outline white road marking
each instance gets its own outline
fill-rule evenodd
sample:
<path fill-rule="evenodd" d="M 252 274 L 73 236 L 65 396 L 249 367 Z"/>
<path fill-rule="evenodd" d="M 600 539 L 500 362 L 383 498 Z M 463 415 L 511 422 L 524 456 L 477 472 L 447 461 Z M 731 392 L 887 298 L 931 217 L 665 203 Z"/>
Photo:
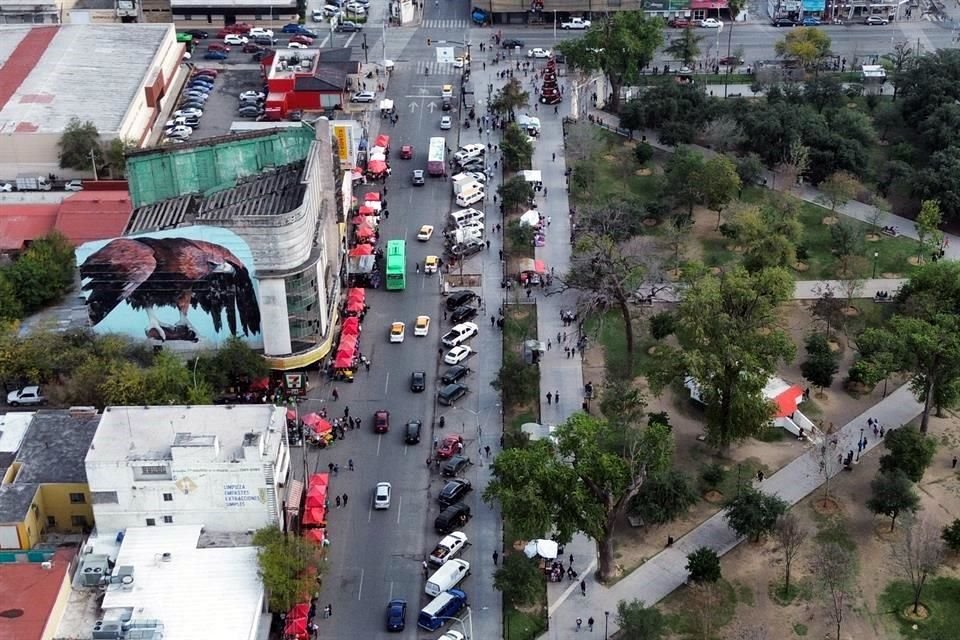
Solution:
<path fill-rule="evenodd" d="M 358 592 L 358 601 L 361 600 L 364 577 L 364 570 L 365 569 L 361 568 L 361 577 Z"/>
<path fill-rule="evenodd" d="M 397 518 L 397 523 L 399 526 L 401 512 L 402 508 L 402 497 L 401 495 L 398 499 Z"/>

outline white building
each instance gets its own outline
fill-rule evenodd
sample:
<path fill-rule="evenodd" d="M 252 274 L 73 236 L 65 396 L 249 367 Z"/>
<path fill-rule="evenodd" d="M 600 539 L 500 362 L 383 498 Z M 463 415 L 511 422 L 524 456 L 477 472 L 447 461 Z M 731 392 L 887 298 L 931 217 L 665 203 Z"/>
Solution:
<path fill-rule="evenodd" d="M 289 469 L 289 452 L 285 439 L 285 408 L 268 405 L 240 405 L 232 406 L 109 407 L 105 411 L 85 461 L 97 529 L 103 535 L 133 527 L 188 524 L 204 526 L 207 530 L 219 532 L 242 532 L 280 522 L 279 490 L 285 483 Z"/>

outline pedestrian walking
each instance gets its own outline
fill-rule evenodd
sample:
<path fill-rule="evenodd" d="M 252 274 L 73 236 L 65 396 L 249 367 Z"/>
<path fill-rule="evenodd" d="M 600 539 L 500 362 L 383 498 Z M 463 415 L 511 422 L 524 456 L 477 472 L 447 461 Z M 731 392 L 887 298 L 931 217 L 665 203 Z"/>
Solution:
<path fill-rule="evenodd" d="M 371 363 L 369 359 L 365 359 L 363 363 L 365 367 L 365 369 L 368 373 L 370 371 Z"/>
<path fill-rule="evenodd" d="M 551 340 L 548 339 L 548 341 L 547 345 L 548 351 L 551 350 L 552 344 Z"/>
<path fill-rule="evenodd" d="M 494 550 L 492 554 L 493 561 L 495 566 L 499 565 L 498 564 L 499 554 L 497 550 Z"/>
<path fill-rule="evenodd" d="M 330 462 L 329 464 L 328 462 L 328 467 L 329 473 L 331 473 L 332 475 L 334 468 L 334 463 Z"/>
<path fill-rule="evenodd" d="M 593 617 L 591 616 L 588 620 L 587 622 L 588 626 L 588 631 L 592 632 L 593 630 L 594 622 L 595 622 Z"/>
<path fill-rule="evenodd" d="M 441 416 L 439 420 L 439 426 L 441 429 L 444 428 L 445 424 L 445 417 L 443 416 Z"/>
<path fill-rule="evenodd" d="M 955 455 L 952 459 L 952 469 L 954 469 L 957 467 L 958 461 L 958 457 L 956 456 Z"/>
<path fill-rule="evenodd" d="M 332 604 L 327 604 L 324 610 L 324 617 L 327 618 L 332 617 Z"/>
<path fill-rule="evenodd" d="M 547 403 L 549 406 L 552 402 L 552 400 L 553 396 L 552 393 L 548 392 L 546 395 Z"/>
<path fill-rule="evenodd" d="M 488 445 L 484 447 L 484 450 L 487 457 L 489 458 L 491 451 L 491 447 Z"/>
<path fill-rule="evenodd" d="M 345 507 L 347 506 L 348 496 L 345 492 L 342 497 L 343 505 Z"/>
<path fill-rule="evenodd" d="M 339 394 L 338 390 L 334 387 L 331 394 L 333 401 L 337 401 L 339 398 Z"/>
<path fill-rule="evenodd" d="M 556 390 L 554 394 L 554 398 L 556 403 L 559 404 L 559 390 Z"/>
<path fill-rule="evenodd" d="M 348 468 L 350 471 L 354 471 L 355 469 L 354 464 L 354 460 L 353 462 L 352 458 L 348 460 Z"/>
<path fill-rule="evenodd" d="M 341 506 L 341 498 L 339 495 L 335 497 L 335 500 L 336 508 L 340 508 Z"/>
<path fill-rule="evenodd" d="M 425 560 L 423 561 L 422 562 L 422 566 L 424 578 L 428 576 L 428 564 L 426 560 Z"/>
<path fill-rule="evenodd" d="M 339 471 L 339 466 L 338 464 L 334 464 L 333 471 L 334 475 L 337 476 Z"/>
<path fill-rule="evenodd" d="M 581 592 L 584 597 L 586 596 L 586 587 L 585 580 L 581 580 L 580 583 L 580 588 Z"/>
<path fill-rule="evenodd" d="M 556 157 L 556 153 L 554 151 L 552 154 L 552 161 L 555 161 Z"/>
<path fill-rule="evenodd" d="M 349 406 L 345 406 L 344 409 L 344 416 L 345 418 L 349 417 L 349 415 L 350 411 Z"/>
<path fill-rule="evenodd" d="M 576 626 L 576 632 L 579 632 L 581 628 L 582 624 L 582 619 L 578 617 L 575 622 Z"/>
<path fill-rule="evenodd" d="M 572 567 L 574 563 L 574 557 L 572 553 L 569 556 L 569 565 Z"/>

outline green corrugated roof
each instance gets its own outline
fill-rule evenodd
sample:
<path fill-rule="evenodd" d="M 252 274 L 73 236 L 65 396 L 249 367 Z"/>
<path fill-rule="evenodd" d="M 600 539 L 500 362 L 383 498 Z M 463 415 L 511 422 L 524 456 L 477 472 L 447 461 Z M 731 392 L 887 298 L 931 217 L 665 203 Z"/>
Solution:
<path fill-rule="evenodd" d="M 127 157 L 127 172 L 131 197 L 135 208 L 172 198 L 194 193 L 204 194 L 234 186 L 237 179 L 257 174 L 268 168 L 277 167 L 304 160 L 314 140 L 314 132 L 310 127 L 302 126 L 264 132 L 254 132 L 209 139 L 176 147 L 142 151 Z"/>

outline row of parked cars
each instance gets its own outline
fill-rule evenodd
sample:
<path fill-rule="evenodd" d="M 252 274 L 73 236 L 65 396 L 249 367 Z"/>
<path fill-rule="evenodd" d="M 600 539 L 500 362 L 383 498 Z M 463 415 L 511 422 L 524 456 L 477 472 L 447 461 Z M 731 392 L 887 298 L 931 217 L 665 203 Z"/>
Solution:
<path fill-rule="evenodd" d="M 187 140 L 200 125 L 200 120 L 203 115 L 203 110 L 215 84 L 219 71 L 212 69 L 199 68 L 194 70 L 183 91 L 176 111 L 172 112 L 172 119 L 167 122 L 164 130 L 165 142 L 181 142 Z"/>

